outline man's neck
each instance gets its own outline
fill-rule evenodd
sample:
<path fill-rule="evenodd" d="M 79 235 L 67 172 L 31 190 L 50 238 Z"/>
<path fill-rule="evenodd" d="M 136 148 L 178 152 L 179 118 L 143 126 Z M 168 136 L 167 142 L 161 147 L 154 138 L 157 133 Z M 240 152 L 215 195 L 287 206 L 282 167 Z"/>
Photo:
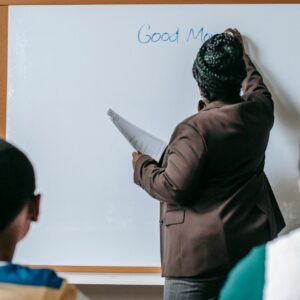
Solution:
<path fill-rule="evenodd" d="M 13 258 L 16 246 L 16 242 L 6 235 L 4 234 L 0 234 L 0 261 L 2 261 L 11 262 Z"/>

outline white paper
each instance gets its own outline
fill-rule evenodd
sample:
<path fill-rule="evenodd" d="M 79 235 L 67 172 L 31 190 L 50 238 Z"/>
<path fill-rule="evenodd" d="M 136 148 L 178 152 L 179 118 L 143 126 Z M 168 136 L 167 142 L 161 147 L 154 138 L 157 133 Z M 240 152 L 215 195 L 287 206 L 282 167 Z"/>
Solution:
<path fill-rule="evenodd" d="M 142 129 L 134 125 L 119 115 L 110 108 L 107 113 L 115 125 L 132 146 L 135 150 L 141 153 L 146 154 L 150 156 L 157 161 L 159 161 L 163 153 L 167 146 L 167 143 L 156 137 L 148 133 Z"/>

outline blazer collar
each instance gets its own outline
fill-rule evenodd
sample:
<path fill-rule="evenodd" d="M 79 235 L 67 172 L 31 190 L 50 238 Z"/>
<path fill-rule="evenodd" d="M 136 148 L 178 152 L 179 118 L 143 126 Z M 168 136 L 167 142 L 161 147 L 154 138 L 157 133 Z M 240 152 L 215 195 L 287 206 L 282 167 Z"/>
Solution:
<path fill-rule="evenodd" d="M 203 108 L 201 111 L 205 111 L 217 108 L 219 108 L 225 105 L 225 103 L 224 102 L 220 100 L 217 100 L 209 103 L 204 107 Z"/>
<path fill-rule="evenodd" d="M 242 100 L 239 96 L 238 98 L 234 99 L 233 100 L 229 102 L 225 102 L 221 100 L 216 100 L 212 102 L 210 102 L 205 106 L 201 110 L 201 111 L 205 111 L 217 108 L 223 107 L 224 105 L 228 105 L 237 103 L 242 102 Z"/>

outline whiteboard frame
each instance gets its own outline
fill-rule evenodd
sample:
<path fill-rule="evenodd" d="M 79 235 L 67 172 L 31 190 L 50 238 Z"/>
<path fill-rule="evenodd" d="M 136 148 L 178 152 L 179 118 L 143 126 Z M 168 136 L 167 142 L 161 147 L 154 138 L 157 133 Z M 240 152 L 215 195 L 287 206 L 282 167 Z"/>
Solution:
<path fill-rule="evenodd" d="M 0 137 L 4 139 L 6 138 L 6 118 L 7 96 L 7 75 L 8 45 L 8 11 L 9 5 L 78 5 L 101 4 L 295 4 L 300 3 L 300 0 L 290 0 L 286 1 L 280 0 L 256 0 L 252 1 L 248 0 L 177 0 L 0 0 Z M 79 266 L 45 265 L 41 266 L 35 265 L 34 268 L 51 268 L 58 272 L 65 273 L 100 273 L 141 274 L 157 274 L 161 273 L 161 268 L 156 266 L 151 267 L 123 266 Z"/>
<path fill-rule="evenodd" d="M 0 6 L 0 137 L 5 139 L 6 135 L 6 114 L 7 92 L 7 71 L 8 49 L 8 6 Z"/>
<path fill-rule="evenodd" d="M 107 4 L 111 5 L 116 4 L 295 4 L 300 3 L 300 0 L 286 0 L 288 1 L 280 0 L 184 0 L 124 0 L 0 0 L 0 4 L 5 6 L 10 5 L 79 5 L 102 4 Z"/>

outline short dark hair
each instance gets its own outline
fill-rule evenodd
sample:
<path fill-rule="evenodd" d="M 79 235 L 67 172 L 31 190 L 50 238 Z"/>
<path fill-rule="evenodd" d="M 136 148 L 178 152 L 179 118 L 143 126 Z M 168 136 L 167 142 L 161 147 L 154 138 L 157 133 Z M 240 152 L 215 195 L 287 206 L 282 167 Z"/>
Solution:
<path fill-rule="evenodd" d="M 246 77 L 246 68 L 243 56 L 244 55 L 243 46 L 239 40 L 233 35 L 226 33 L 221 33 L 213 36 L 203 44 L 198 53 L 193 66 L 193 76 L 197 82 L 203 96 L 209 101 L 222 100 L 226 101 L 234 97 L 239 96 L 243 79 Z"/>
<path fill-rule="evenodd" d="M 26 155 L 10 143 L 0 139 L 0 231 L 2 231 L 8 227 L 14 220 L 27 203 L 33 200 L 35 188 L 35 176 L 33 167 Z"/>

